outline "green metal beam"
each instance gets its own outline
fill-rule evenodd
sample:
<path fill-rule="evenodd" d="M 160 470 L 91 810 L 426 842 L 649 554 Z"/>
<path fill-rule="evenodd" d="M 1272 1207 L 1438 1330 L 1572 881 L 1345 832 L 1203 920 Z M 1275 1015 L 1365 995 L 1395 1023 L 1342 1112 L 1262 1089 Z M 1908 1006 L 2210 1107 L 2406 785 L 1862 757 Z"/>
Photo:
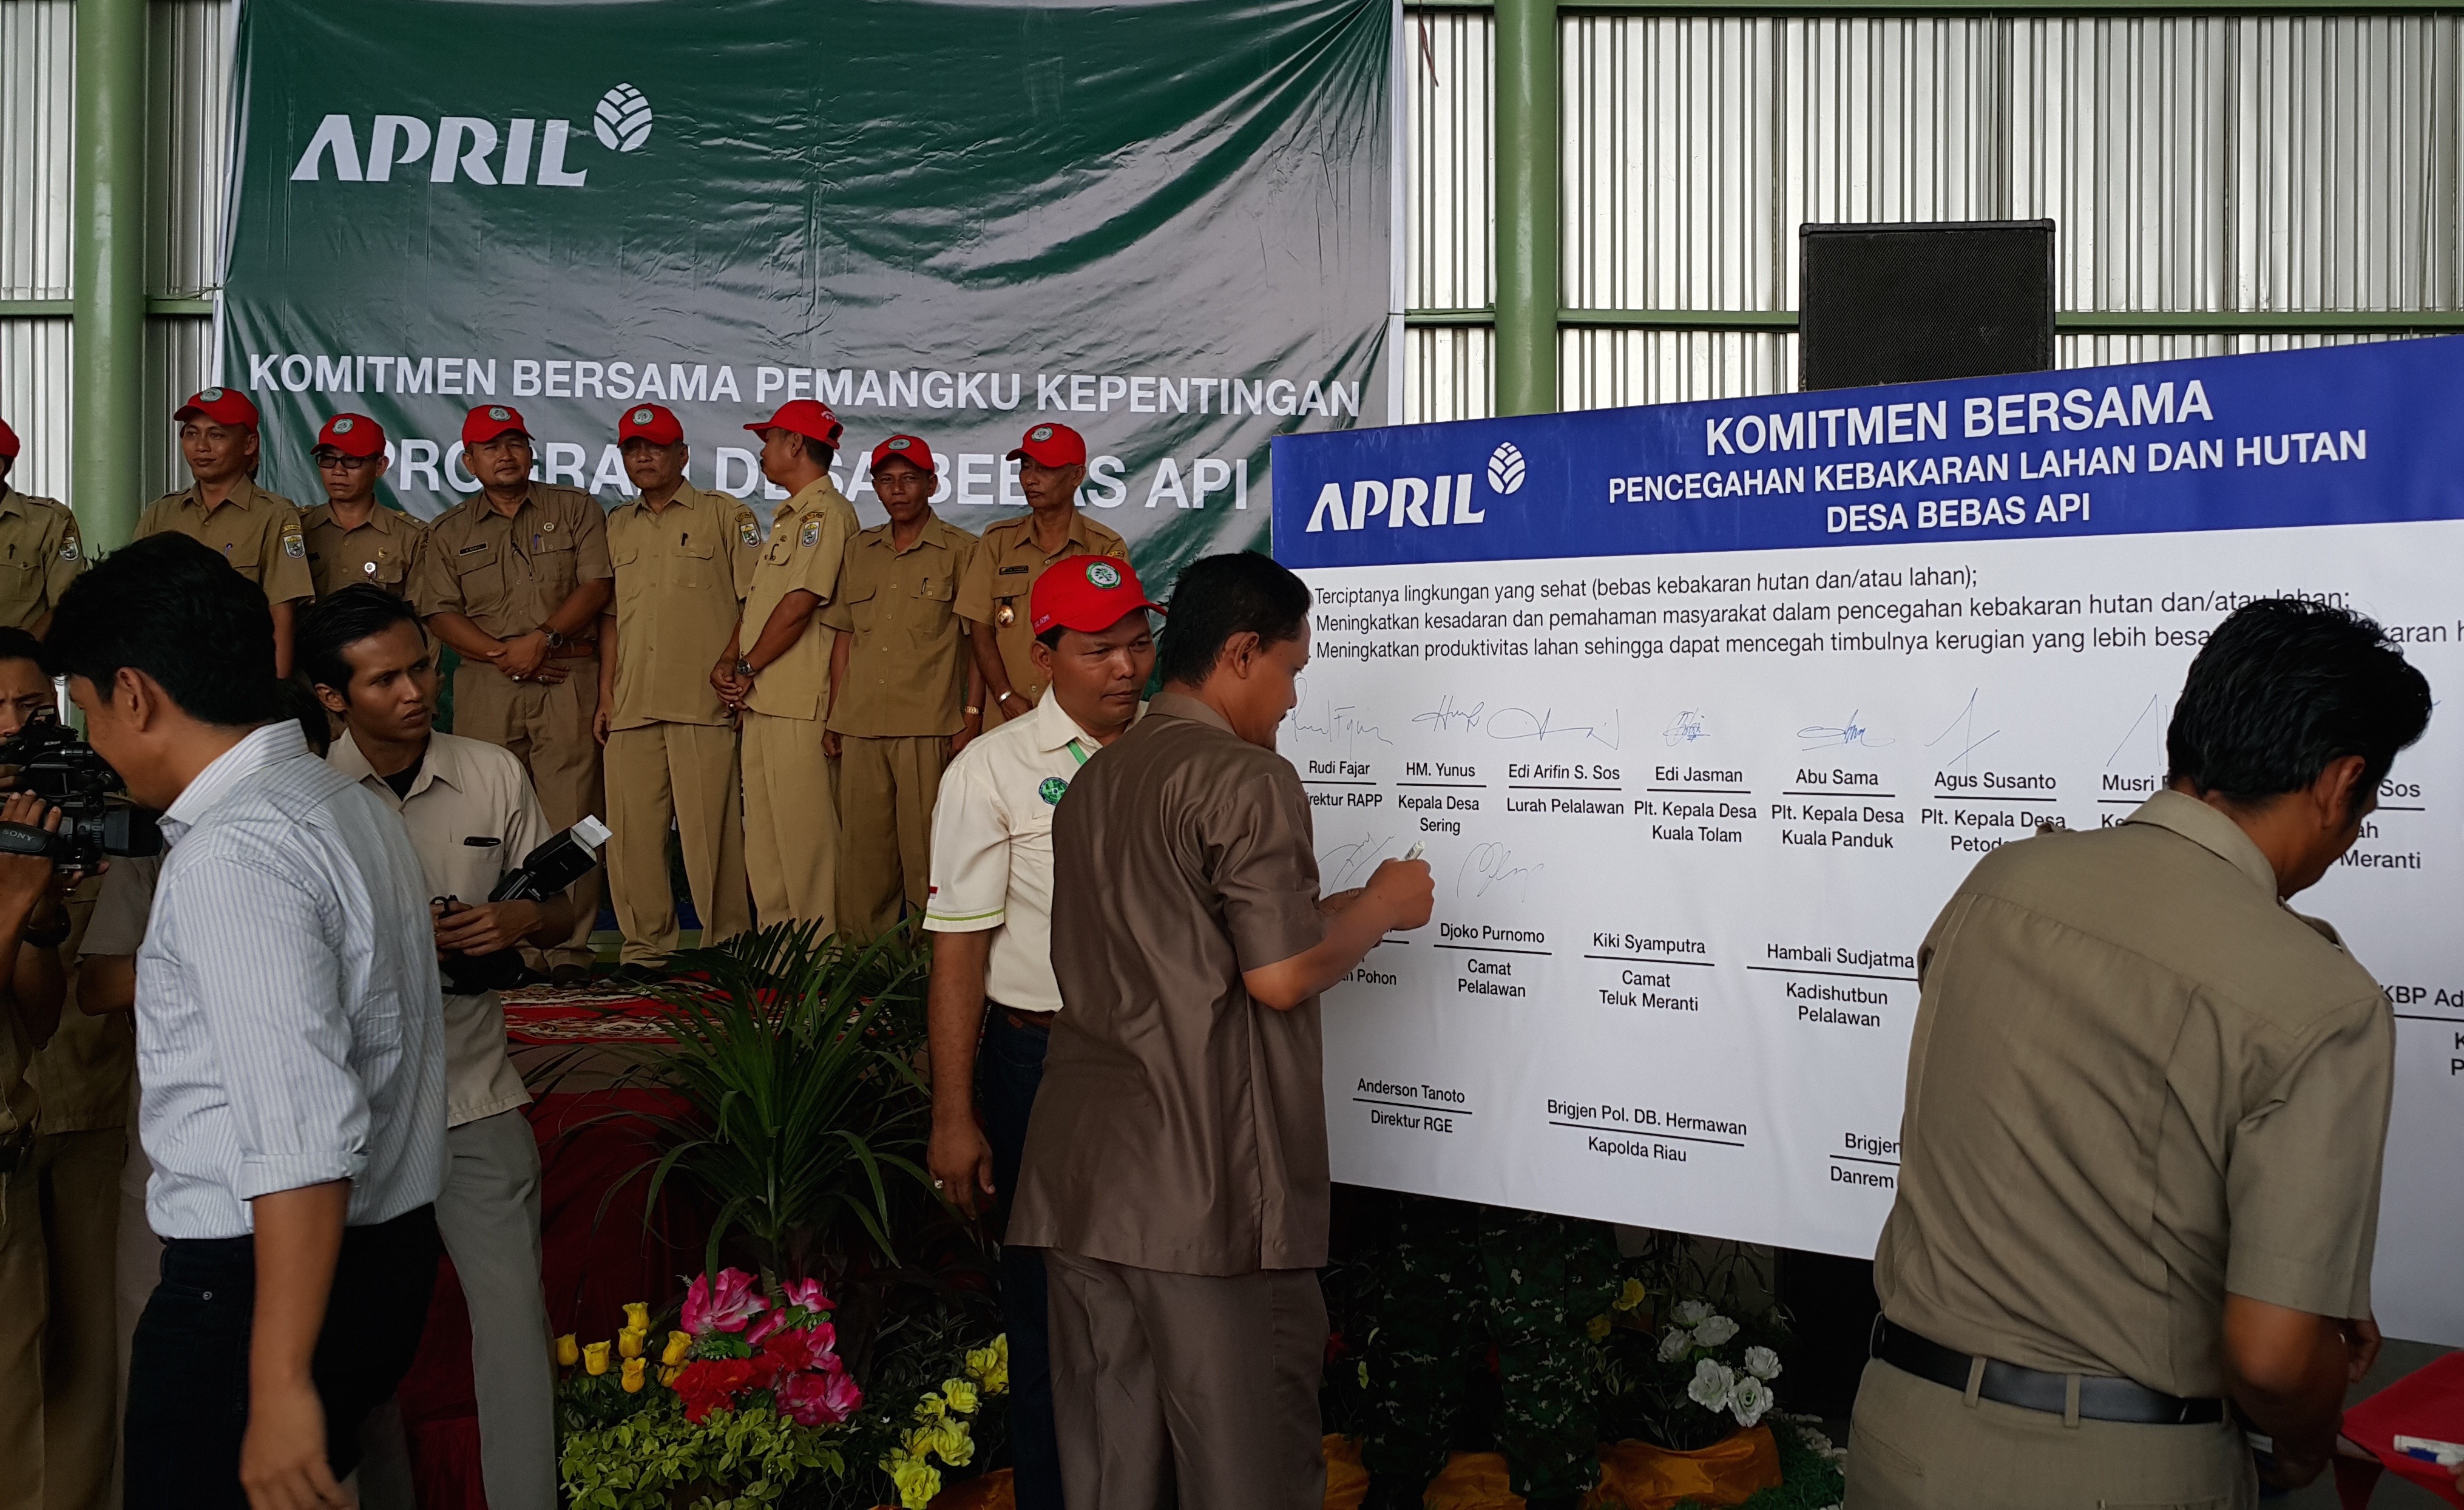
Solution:
<path fill-rule="evenodd" d="M 2061 15 L 2356 15 L 2464 13 L 2459 0 L 2149 0 L 2142 5 L 2121 0 L 1559 0 L 1559 9 L 1566 14 L 1699 15 L 1822 15 L 1858 17 L 1885 15 L 1984 16 Z M 1411 11 L 1502 11 L 1514 0 L 1413 0 Z"/>
<path fill-rule="evenodd" d="M 141 410 L 144 318 L 143 254 L 147 0 L 78 0 L 76 10 L 75 105 L 70 498 L 90 546 L 108 549 L 127 540 L 141 505 Z"/>
<path fill-rule="evenodd" d="M 1497 0 L 1494 53 L 1496 345 L 1492 357 L 1495 413 L 1506 415 L 1551 412 L 1557 408 L 1557 316 L 1559 305 L 1559 31 L 1556 0 Z"/>
<path fill-rule="evenodd" d="M 72 298 L 0 298 L 0 318 L 73 317 L 77 311 L 77 301 Z M 149 295 L 144 299 L 144 313 L 151 317 L 210 317 L 214 311 L 211 298 Z"/>
<path fill-rule="evenodd" d="M 2064 312 L 2057 315 L 2057 332 L 2078 335 L 2155 334 L 2219 335 L 2353 334 L 2426 334 L 2464 332 L 2464 311 L 2394 311 Z M 1793 333 L 1798 326 L 1794 311 L 1718 311 L 1568 308 L 1559 310 L 1557 323 L 1564 327 Z M 1486 308 L 1407 311 L 1408 327 L 1476 328 L 1499 323 L 1497 313 Z"/>

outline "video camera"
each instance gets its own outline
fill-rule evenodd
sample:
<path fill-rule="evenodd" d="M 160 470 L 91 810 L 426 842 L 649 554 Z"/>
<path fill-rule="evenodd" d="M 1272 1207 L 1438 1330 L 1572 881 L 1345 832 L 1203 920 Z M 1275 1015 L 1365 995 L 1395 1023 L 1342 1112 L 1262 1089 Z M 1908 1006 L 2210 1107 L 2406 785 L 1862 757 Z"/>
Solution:
<path fill-rule="evenodd" d="M 585 816 L 578 823 L 533 848 L 519 868 L 504 875 L 490 893 L 488 901 L 543 901 L 566 889 L 597 866 L 600 853 L 613 834 L 597 817 Z M 510 948 L 484 954 L 447 954 L 439 962 L 450 988 L 461 996 L 513 988 L 521 982 L 523 969 L 519 950 Z M 432 901 L 449 915 L 468 905 L 449 895 Z"/>
<path fill-rule="evenodd" d="M 40 797 L 59 810 L 62 821 L 55 832 L 27 825 L 0 823 L 0 853 L 48 856 L 57 867 L 93 871 L 104 856 L 145 857 L 163 852 L 157 812 L 128 800 L 121 777 L 81 736 L 47 714 L 32 720 L 0 746 L 0 791 L 25 791 Z"/>

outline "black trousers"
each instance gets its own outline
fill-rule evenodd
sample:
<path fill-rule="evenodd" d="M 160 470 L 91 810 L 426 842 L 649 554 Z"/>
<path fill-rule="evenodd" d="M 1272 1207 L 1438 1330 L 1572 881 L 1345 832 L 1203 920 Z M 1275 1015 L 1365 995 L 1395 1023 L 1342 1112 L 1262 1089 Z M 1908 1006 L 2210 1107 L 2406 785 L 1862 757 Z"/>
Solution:
<path fill-rule="evenodd" d="M 1042 1250 L 1004 1244 L 999 1257 L 1003 1317 L 1010 1346 L 1009 1423 L 1017 1510 L 1062 1510 L 1063 1499 L 1049 1360 L 1046 1273 Z M 1013 1025 L 1003 1008 L 992 1004 L 978 1059 L 978 1093 L 992 1151 L 997 1197 L 1004 1230 L 1019 1176 L 1029 1119 L 1042 1075 L 1050 1034 Z"/>
<path fill-rule="evenodd" d="M 253 1236 L 210 1240 L 171 1239 L 165 1244 L 161 1280 L 139 1322 L 132 1347 L 125 1430 L 125 1510 L 247 1506 L 237 1474 L 250 1402 L 249 1360 L 256 1286 Z M 339 1480 L 359 1465 L 358 1432 L 365 1416 L 392 1394 L 417 1351 L 442 1251 L 431 1207 L 424 1206 L 382 1224 L 346 1228 L 311 1370 L 325 1416 L 329 1469 Z"/>

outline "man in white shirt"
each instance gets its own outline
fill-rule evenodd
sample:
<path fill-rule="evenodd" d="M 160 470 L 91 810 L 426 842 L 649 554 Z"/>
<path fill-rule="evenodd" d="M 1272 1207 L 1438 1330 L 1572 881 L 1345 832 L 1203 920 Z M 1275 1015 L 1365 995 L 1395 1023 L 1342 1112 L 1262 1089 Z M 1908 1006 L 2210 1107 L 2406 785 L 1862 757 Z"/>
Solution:
<path fill-rule="evenodd" d="M 935 1124 L 928 1157 L 936 1189 L 963 1213 L 974 1215 L 979 1195 L 994 1197 L 1006 1219 L 1053 1018 L 1064 1005 L 1050 959 L 1053 813 L 1078 769 L 1133 722 L 1156 658 L 1145 592 L 1126 561 L 1090 555 L 1055 564 L 1035 582 L 1030 599 L 1034 665 L 1050 685 L 1038 705 L 969 744 L 947 768 L 935 807 L 926 929 L 936 933 L 928 1000 Z M 1003 1305 L 1011 1350 L 1011 1433 L 1019 1510 L 1058 1510 L 1062 1502 L 1049 1371 L 1045 1273 L 1040 1249 L 1003 1246 L 1001 1260 Z"/>
<path fill-rule="evenodd" d="M 436 947 L 446 953 L 447 1171 L 435 1219 L 469 1304 L 483 1478 L 491 1510 L 554 1510 L 558 1481 L 548 1322 L 540 1280 L 539 1158 L 525 1109 L 532 1098 L 507 1054 L 501 998 L 465 975 L 470 959 L 517 959 L 515 945 L 561 940 L 572 929 L 571 900 L 487 902 L 491 890 L 554 833 L 518 758 L 501 746 L 433 731 L 437 657 L 412 606 L 375 586 L 358 583 L 319 601 L 300 619 L 298 663 L 325 707 L 344 720 L 327 761 L 402 817 L 424 871 L 428 896 L 444 899 L 434 925 Z M 406 1458 L 370 1443 L 371 1477 Z M 373 1499 L 403 1499 L 403 1484 L 367 1485 Z M 388 1412 L 374 1430 L 399 1433 L 398 1417 Z"/>
<path fill-rule="evenodd" d="M 273 667 L 273 621 L 262 594 L 208 547 L 176 533 L 137 542 L 96 567 L 62 597 L 45 656 L 87 718 L 90 738 L 139 801 L 160 809 L 167 852 L 137 971 L 142 1139 L 151 1162 L 148 1223 L 166 1239 L 162 1277 L 134 1340 L 124 1502 L 132 1510 L 160 1507 L 340 1505 L 362 1418 L 393 1390 L 416 1350 L 439 1254 L 433 1209 L 444 1170 L 445 1061 L 436 965 L 418 859 L 399 821 L 313 754 L 284 708 Z"/>

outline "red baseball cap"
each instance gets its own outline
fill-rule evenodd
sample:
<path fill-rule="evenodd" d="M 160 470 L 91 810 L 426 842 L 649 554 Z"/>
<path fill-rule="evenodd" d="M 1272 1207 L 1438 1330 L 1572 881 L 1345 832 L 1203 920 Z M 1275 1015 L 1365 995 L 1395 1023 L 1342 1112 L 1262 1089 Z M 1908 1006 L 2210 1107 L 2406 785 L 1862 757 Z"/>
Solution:
<path fill-rule="evenodd" d="M 1060 468 L 1086 464 L 1087 450 L 1083 436 L 1068 426 L 1058 424 L 1039 424 L 1026 430 L 1020 447 L 1007 453 L 1008 460 L 1031 459 L 1047 468 Z"/>
<path fill-rule="evenodd" d="M 656 405 L 639 405 L 625 411 L 618 427 L 619 444 L 639 437 L 660 446 L 675 445 L 683 440 L 682 427 L 676 416 L 665 406 Z"/>
<path fill-rule="evenodd" d="M 758 434 L 773 427 L 781 427 L 836 449 L 844 427 L 826 405 L 816 400 L 797 399 L 782 405 L 771 418 L 744 426 L 746 429 Z"/>
<path fill-rule="evenodd" d="M 184 422 L 192 415 L 200 415 L 220 426 L 257 428 L 260 423 L 259 410 L 246 395 L 235 389 L 212 386 L 193 394 L 174 413 L 174 422 Z"/>
<path fill-rule="evenodd" d="M 1045 570 L 1036 580 L 1030 595 L 1031 631 L 1039 636 L 1053 627 L 1094 633 L 1107 629 L 1139 609 L 1160 612 L 1162 607 L 1149 601 L 1133 569 L 1127 561 L 1102 555 L 1065 558 Z"/>
<path fill-rule="evenodd" d="M 20 454 L 21 447 L 18 437 L 4 420 L 0 420 L 0 458 L 15 458 Z"/>
<path fill-rule="evenodd" d="M 888 438 L 874 448 L 870 455 L 869 469 L 875 471 L 887 460 L 895 458 L 904 460 L 929 473 L 937 473 L 937 466 L 927 443 L 919 437 L 902 433 Z"/>
<path fill-rule="evenodd" d="M 385 437 L 381 424 L 369 416 L 354 413 L 341 413 L 330 417 L 321 427 L 313 449 L 331 448 L 349 457 L 364 458 L 380 454 L 385 450 Z"/>
<path fill-rule="evenodd" d="M 527 437 L 529 433 L 525 422 L 517 410 L 509 405 L 490 405 L 473 407 L 469 410 L 461 429 L 461 441 L 466 448 L 485 443 L 511 432 L 518 432 Z"/>

